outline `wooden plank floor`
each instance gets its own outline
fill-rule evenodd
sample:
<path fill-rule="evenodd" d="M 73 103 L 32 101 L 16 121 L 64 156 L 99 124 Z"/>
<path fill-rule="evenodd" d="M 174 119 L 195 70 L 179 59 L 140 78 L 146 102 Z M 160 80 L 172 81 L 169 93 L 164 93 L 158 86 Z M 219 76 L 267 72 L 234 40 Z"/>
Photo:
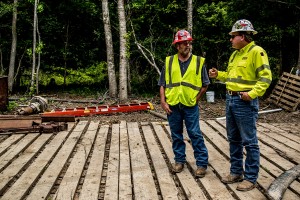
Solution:
<path fill-rule="evenodd" d="M 225 121 L 218 121 L 212 120 L 200 121 L 201 127 L 209 153 L 209 165 L 206 176 L 201 179 L 195 179 L 193 172 L 196 168 L 193 151 L 187 136 L 185 134 L 186 144 L 187 163 L 182 173 L 172 174 L 170 168 L 174 156 L 172 150 L 169 125 L 165 122 L 129 122 L 123 121 L 113 124 L 103 124 L 99 121 L 89 120 L 76 123 L 69 123 L 69 130 L 50 134 L 29 133 L 25 134 L 0 134 L 0 199 L 10 200 L 25 199 L 35 200 L 42 199 L 59 199 L 63 200 L 72 199 L 94 200 L 101 199 L 144 199 L 223 199 L 267 199 L 264 193 L 275 179 L 282 173 L 300 163 L 300 136 L 299 127 L 294 124 L 278 124 L 258 123 L 258 135 L 261 152 L 261 165 L 257 188 L 248 192 L 240 192 L 236 190 L 237 184 L 226 185 L 220 181 L 221 177 L 229 172 L 229 146 L 226 138 Z M 300 179 L 298 178 L 290 186 L 285 193 L 283 199 L 288 200 L 300 199 Z"/>

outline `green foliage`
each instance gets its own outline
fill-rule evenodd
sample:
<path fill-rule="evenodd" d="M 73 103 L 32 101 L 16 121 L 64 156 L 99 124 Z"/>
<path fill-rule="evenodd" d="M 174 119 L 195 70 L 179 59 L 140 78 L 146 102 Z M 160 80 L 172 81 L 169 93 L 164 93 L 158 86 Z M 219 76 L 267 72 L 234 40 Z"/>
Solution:
<path fill-rule="evenodd" d="M 41 42 L 37 44 L 36 49 L 36 53 L 42 53 L 42 49 L 44 48 L 44 44 L 41 40 Z"/>
<path fill-rule="evenodd" d="M 207 3 L 196 8 L 197 12 L 196 15 L 197 19 L 194 25 L 195 28 L 193 32 L 197 40 L 199 40 L 194 46 L 200 45 L 200 50 L 198 54 L 202 55 L 203 52 L 206 52 L 206 63 L 208 68 L 215 67 L 221 67 L 221 69 L 226 67 L 226 63 L 231 53 L 230 48 L 229 36 L 228 33 L 231 26 L 230 20 L 228 17 L 228 13 L 229 3 L 220 1 L 221 2 L 217 2 Z"/>
<path fill-rule="evenodd" d="M 15 109 L 19 106 L 18 105 L 15 101 L 9 101 L 7 108 L 8 111 L 10 112 L 14 110 L 17 110 Z"/>
<path fill-rule="evenodd" d="M 8 14 L 6 13 L 11 13 L 13 9 L 13 4 L 9 3 L 5 3 L 1 1 L 0 4 L 0 18 L 4 15 Z"/>
<path fill-rule="evenodd" d="M 67 69 L 66 85 L 85 85 L 87 86 L 101 83 L 107 79 L 107 69 L 106 62 L 101 62 L 99 63 L 91 66 L 84 69 L 79 69 L 75 70 L 71 69 Z M 65 68 L 59 67 L 51 67 L 53 71 L 54 72 L 50 74 L 48 73 L 41 73 L 41 80 L 39 81 L 41 85 L 47 85 L 49 84 L 51 79 L 55 79 L 55 84 L 59 85 L 63 85 L 64 81 L 63 73 L 64 69 Z"/>
<path fill-rule="evenodd" d="M 91 0 L 81 0 L 65 1 L 54 0 L 50 1 L 40 1 L 38 5 L 39 30 L 43 42 L 37 45 L 36 52 L 41 53 L 40 86 L 47 86 L 52 78 L 58 86 L 64 85 L 65 63 L 67 67 L 66 74 L 66 83 L 64 87 L 71 86 L 79 90 L 89 90 L 92 86 L 102 84 L 104 88 L 108 85 L 106 63 L 106 48 L 103 25 L 101 1 Z M 264 48 L 269 56 L 270 64 L 274 78 L 279 77 L 281 65 L 283 70 L 289 72 L 291 67 L 297 63 L 299 48 L 299 22 L 300 10 L 296 6 L 299 0 L 278 1 L 243 0 L 212 1 L 205 0 L 201 1 L 193 1 L 193 38 L 195 38 L 193 46 L 193 54 L 201 55 L 206 51 L 206 68 L 217 67 L 222 70 L 226 68 L 229 56 L 232 52 L 230 40 L 228 33 L 236 20 L 245 18 L 251 21 L 258 33 L 254 38 L 255 42 Z M 162 1 L 148 0 L 133 0 L 125 3 L 127 22 L 132 21 L 137 41 L 153 54 L 155 61 L 160 69 L 163 65 L 166 56 L 176 53 L 175 48 L 171 45 L 175 31 L 187 27 L 187 2 L 178 0 L 166 0 Z M 18 87 L 26 86 L 28 91 L 33 92 L 35 87 L 29 88 L 31 75 L 32 59 L 32 40 L 33 8 L 34 0 L 18 1 L 18 19 L 17 28 L 18 38 L 16 63 L 20 62 L 21 67 L 16 82 Z M 126 55 L 129 59 L 132 89 L 136 93 L 158 92 L 157 84 L 158 74 L 138 50 L 133 41 L 131 26 L 127 23 L 128 34 L 126 36 L 127 42 L 126 46 L 127 50 Z M 1 35 L 0 40 L 3 66 L 9 66 L 11 45 L 11 21 L 13 5 L 12 1 L 4 0 L 0 2 Z M 118 76 L 119 50 L 119 24 L 116 0 L 109 2 L 116 71 Z M 8 74 L 8 69 L 4 68 L 4 74 Z M 24 49 L 26 50 L 23 58 Z"/>

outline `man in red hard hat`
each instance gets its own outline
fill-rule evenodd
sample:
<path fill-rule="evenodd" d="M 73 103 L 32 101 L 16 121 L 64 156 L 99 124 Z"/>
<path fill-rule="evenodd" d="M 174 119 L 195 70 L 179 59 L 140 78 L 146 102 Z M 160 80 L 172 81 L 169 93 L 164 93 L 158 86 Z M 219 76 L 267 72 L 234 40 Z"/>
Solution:
<path fill-rule="evenodd" d="M 206 147 L 200 130 L 198 102 L 207 89 L 210 83 L 206 69 L 204 65 L 205 58 L 198 56 L 192 55 L 191 51 L 193 38 L 187 30 L 179 30 L 176 34 L 173 43 L 178 52 L 174 55 L 166 57 L 165 65 L 162 69 L 160 79 L 158 84 L 160 87 L 160 99 L 162 108 L 166 111 L 169 124 L 171 130 L 172 146 L 175 157 L 174 158 L 175 162 L 172 166 L 173 173 L 178 173 L 182 171 L 186 162 L 185 148 L 186 148 L 183 136 L 183 120 L 185 123 L 186 129 L 194 150 L 194 156 L 196 160 L 197 169 L 195 172 L 195 176 L 199 178 L 204 177 L 205 175 L 208 163 L 208 152 Z"/>

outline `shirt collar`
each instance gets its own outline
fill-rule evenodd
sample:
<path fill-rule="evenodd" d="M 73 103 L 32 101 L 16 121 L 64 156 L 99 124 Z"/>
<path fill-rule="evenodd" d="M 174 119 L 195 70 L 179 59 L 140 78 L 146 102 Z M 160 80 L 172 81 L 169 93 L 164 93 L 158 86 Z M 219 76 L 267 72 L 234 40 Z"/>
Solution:
<path fill-rule="evenodd" d="M 251 42 L 239 50 L 237 50 L 241 53 L 248 52 L 249 48 L 254 45 L 255 45 L 255 42 L 253 41 Z"/>

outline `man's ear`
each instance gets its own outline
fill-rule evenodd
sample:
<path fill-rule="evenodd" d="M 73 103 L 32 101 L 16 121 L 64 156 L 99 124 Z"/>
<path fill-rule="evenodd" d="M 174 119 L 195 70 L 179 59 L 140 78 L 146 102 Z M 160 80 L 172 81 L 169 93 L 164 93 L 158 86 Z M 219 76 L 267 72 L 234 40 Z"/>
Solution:
<path fill-rule="evenodd" d="M 243 33 L 241 36 L 241 40 L 240 38 L 241 41 L 245 40 L 245 35 Z"/>

